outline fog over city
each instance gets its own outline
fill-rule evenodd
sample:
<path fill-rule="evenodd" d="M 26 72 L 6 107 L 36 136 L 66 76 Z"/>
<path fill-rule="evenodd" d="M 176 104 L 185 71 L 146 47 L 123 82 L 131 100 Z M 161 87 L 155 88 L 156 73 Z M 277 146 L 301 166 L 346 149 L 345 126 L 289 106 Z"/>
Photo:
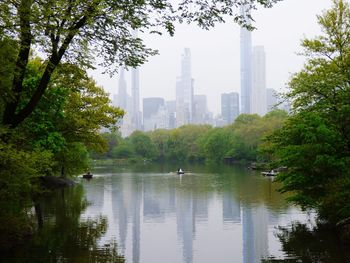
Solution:
<path fill-rule="evenodd" d="M 140 68 L 140 104 L 142 110 L 142 97 L 162 97 L 168 100 L 175 100 L 176 77 L 180 74 L 181 55 L 185 47 L 191 49 L 192 75 L 194 82 L 194 94 L 206 94 L 208 101 L 208 109 L 216 114 L 220 113 L 220 94 L 233 91 L 240 92 L 240 30 L 239 26 L 230 21 L 224 24 L 220 24 L 208 31 L 200 29 L 195 25 L 180 25 L 176 27 L 175 37 L 171 37 L 166 34 L 162 36 L 155 35 L 141 36 L 148 46 L 159 50 L 160 55 L 150 57 L 148 62 Z M 301 51 L 300 40 L 304 37 L 309 37 L 319 34 L 320 30 L 315 16 L 331 6 L 332 0 L 285 0 L 276 4 L 273 8 L 256 10 L 252 14 L 255 21 L 254 25 L 257 29 L 253 31 L 252 36 L 253 45 L 263 45 L 266 53 L 266 87 L 279 90 L 285 87 L 291 74 L 299 70 L 303 64 L 304 58 L 296 54 Z M 116 75 L 111 78 L 106 74 L 102 74 L 103 69 L 91 73 L 100 85 L 111 94 L 118 94 L 118 76 Z M 126 72 L 126 79 L 128 86 L 128 93 L 130 93 L 130 78 Z"/>

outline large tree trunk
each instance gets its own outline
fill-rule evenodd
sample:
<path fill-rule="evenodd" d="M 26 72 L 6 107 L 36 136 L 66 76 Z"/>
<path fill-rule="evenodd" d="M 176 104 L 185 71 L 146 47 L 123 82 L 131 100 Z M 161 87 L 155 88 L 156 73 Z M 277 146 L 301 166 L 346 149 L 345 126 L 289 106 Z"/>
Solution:
<path fill-rule="evenodd" d="M 32 38 L 30 22 L 32 0 L 22 0 L 18 8 L 18 15 L 20 19 L 20 28 L 19 51 L 16 62 L 14 71 L 14 75 L 12 85 L 13 99 L 9 102 L 7 104 L 4 111 L 3 120 L 3 124 L 13 127 L 17 107 L 21 98 L 21 94 L 23 87 L 23 82 L 28 61 Z"/>
<path fill-rule="evenodd" d="M 32 0 L 22 0 L 18 10 L 21 22 L 20 47 L 15 69 L 12 90 L 14 95 L 14 99 L 6 105 L 3 118 L 3 124 L 7 125 L 11 128 L 15 128 L 27 118 L 35 109 L 48 86 L 52 75 L 54 71 L 57 67 L 68 48 L 72 40 L 79 31 L 87 22 L 87 16 L 84 16 L 72 26 L 62 42 L 61 46 L 58 48 L 60 36 L 51 36 L 52 52 L 44 72 L 38 85 L 29 101 L 22 109 L 18 109 L 18 106 L 21 99 L 21 94 L 23 91 L 23 83 L 26 67 L 28 63 L 30 47 L 31 47 L 32 37 L 30 29 L 30 13 L 32 2 Z M 90 7 L 93 11 L 94 6 Z"/>

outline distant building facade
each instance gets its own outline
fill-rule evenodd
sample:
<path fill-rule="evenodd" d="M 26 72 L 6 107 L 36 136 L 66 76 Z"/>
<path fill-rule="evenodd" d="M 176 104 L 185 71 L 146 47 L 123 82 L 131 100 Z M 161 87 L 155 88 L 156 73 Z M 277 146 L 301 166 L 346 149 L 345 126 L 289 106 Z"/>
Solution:
<path fill-rule="evenodd" d="M 132 107 L 132 126 L 133 124 L 135 130 L 140 130 L 141 128 L 142 120 L 141 122 L 140 102 L 140 97 L 139 92 L 140 94 L 139 87 L 139 68 L 133 68 L 131 71 L 131 87 Z"/>
<path fill-rule="evenodd" d="M 125 78 L 125 69 L 121 67 L 120 72 L 118 86 L 118 93 L 117 98 L 116 105 L 124 110 L 127 110 L 127 101 L 128 97 L 127 90 L 127 86 Z"/>
<path fill-rule="evenodd" d="M 194 81 L 191 75 L 191 53 L 189 48 L 185 48 L 182 55 L 181 64 L 181 76 L 177 78 L 176 85 L 176 117 L 177 127 L 187 124 L 192 123 L 193 113 L 193 99 L 194 95 L 193 86 Z"/>
<path fill-rule="evenodd" d="M 266 89 L 266 94 L 267 108 L 267 112 L 268 112 L 274 109 L 274 108 L 277 104 L 278 101 L 277 96 L 277 92 L 273 89 Z"/>
<path fill-rule="evenodd" d="M 174 100 L 170 101 L 166 101 L 166 107 L 168 112 L 168 116 L 169 120 L 168 127 L 166 128 L 171 129 L 177 128 L 176 127 L 176 101 Z"/>
<path fill-rule="evenodd" d="M 253 48 L 252 63 L 252 90 L 251 95 L 250 114 L 258 114 L 261 116 L 265 115 L 267 111 L 266 94 L 266 64 L 265 51 L 263 46 L 256 46 Z"/>
<path fill-rule="evenodd" d="M 249 114 L 251 109 L 250 105 L 251 101 L 252 83 L 252 40 L 251 31 L 247 30 L 247 29 L 242 27 L 240 31 L 240 58 L 241 68 L 240 72 L 241 80 L 241 93 L 240 91 L 241 99 L 241 108 L 240 112 Z M 248 14 L 244 6 L 241 6 L 241 13 L 245 18 Z"/>
<path fill-rule="evenodd" d="M 224 122 L 225 125 L 232 123 L 238 116 L 239 114 L 239 94 L 236 92 L 230 92 L 232 93 L 227 93 L 221 94 L 221 117 Z"/>
<path fill-rule="evenodd" d="M 208 122 L 208 114 L 207 103 L 207 99 L 206 95 L 194 95 L 193 119 L 193 123 L 196 124 L 207 124 Z"/>
<path fill-rule="evenodd" d="M 168 120 L 168 116 L 167 111 L 165 106 L 165 102 L 163 98 L 153 97 L 155 98 L 144 98 L 143 101 L 143 130 L 146 131 L 151 131 L 156 129 L 165 128 L 167 127 Z"/>
<path fill-rule="evenodd" d="M 119 77 L 118 88 L 118 94 L 113 97 L 113 102 L 112 100 L 113 105 L 119 107 L 125 111 L 125 115 L 124 115 L 122 120 L 119 121 L 120 131 L 122 136 L 125 137 L 129 136 L 135 129 L 133 124 L 132 123 L 132 110 L 133 106 L 131 105 L 133 104 L 131 96 L 128 95 L 127 90 L 127 86 L 125 78 L 125 69 L 121 68 Z"/>
<path fill-rule="evenodd" d="M 142 116 L 140 110 L 140 93 L 139 72 L 139 68 L 137 67 L 131 69 L 131 87 L 132 107 L 132 126 L 133 124 L 135 130 L 141 130 L 142 126 Z M 133 35 L 136 39 L 138 34 L 136 30 L 133 33 Z"/>

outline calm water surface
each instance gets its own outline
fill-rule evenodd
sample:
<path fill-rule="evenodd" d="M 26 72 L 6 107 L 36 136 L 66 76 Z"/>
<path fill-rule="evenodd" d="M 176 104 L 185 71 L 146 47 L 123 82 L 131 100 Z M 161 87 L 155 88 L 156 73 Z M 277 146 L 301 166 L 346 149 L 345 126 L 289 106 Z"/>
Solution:
<path fill-rule="evenodd" d="M 237 167 L 183 167 L 188 173 L 181 176 L 173 173 L 177 167 L 153 166 L 146 166 L 130 168 L 109 167 L 95 167 L 93 180 L 78 179 L 80 186 L 59 192 L 54 196 L 41 201 L 37 206 L 36 213 L 41 215 L 38 219 L 40 233 L 33 244 L 18 252 L 30 257 L 27 262 L 131 262 L 162 263 L 166 262 L 207 263 L 242 262 L 247 263 L 264 262 L 345 262 L 333 235 L 316 227 L 313 220 L 314 215 L 303 212 L 296 207 L 290 206 L 276 190 L 278 186 L 269 178 L 263 177 L 258 173 Z M 11 257 L 20 259 L 19 254 Z"/>

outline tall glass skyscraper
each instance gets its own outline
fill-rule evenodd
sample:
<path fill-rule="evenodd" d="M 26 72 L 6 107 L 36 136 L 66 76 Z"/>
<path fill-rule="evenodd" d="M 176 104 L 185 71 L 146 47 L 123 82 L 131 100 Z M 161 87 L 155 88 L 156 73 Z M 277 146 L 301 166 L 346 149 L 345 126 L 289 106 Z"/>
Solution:
<path fill-rule="evenodd" d="M 225 124 L 229 124 L 231 123 L 238 117 L 239 113 L 239 94 L 235 92 L 231 92 L 233 93 L 227 93 L 221 94 L 221 114 L 222 118 L 225 122 Z"/>
<path fill-rule="evenodd" d="M 258 114 L 261 116 L 265 115 L 267 111 L 266 86 L 266 63 L 264 46 L 254 46 L 253 50 L 252 61 L 253 61 L 252 66 L 253 70 L 252 79 L 252 83 L 251 106 L 251 114 Z"/>
<path fill-rule="evenodd" d="M 140 100 L 139 95 L 139 68 L 133 68 L 131 72 L 132 81 L 131 86 L 132 106 L 132 123 L 134 127 L 136 130 L 140 130 L 141 128 L 140 108 L 139 104 Z"/>
<path fill-rule="evenodd" d="M 140 130 L 141 128 L 141 116 L 140 109 L 139 80 L 139 69 L 138 67 L 132 69 L 131 74 L 132 81 L 131 82 L 131 86 L 132 106 L 132 124 L 136 130 Z M 137 31 L 134 31 L 133 34 L 134 37 L 137 38 Z"/>
<path fill-rule="evenodd" d="M 241 54 L 240 52 L 241 68 L 241 113 L 247 113 L 247 114 L 251 113 L 251 108 L 250 104 L 251 100 L 252 84 L 252 41 L 251 32 L 245 28 L 242 27 L 240 33 L 240 46 Z M 249 15 L 243 5 L 241 8 L 241 14 L 246 17 Z"/>
<path fill-rule="evenodd" d="M 193 80 L 191 74 L 191 53 L 189 48 L 185 48 L 182 56 L 181 65 L 181 76 L 177 78 L 176 89 L 176 111 L 177 127 L 187 124 L 192 123 L 193 115 Z"/>
<path fill-rule="evenodd" d="M 127 86 L 125 78 L 125 69 L 122 67 L 120 70 L 119 82 L 118 87 L 118 95 L 117 106 L 118 106 L 124 110 L 127 110 L 127 101 L 128 97 L 127 92 Z"/>

